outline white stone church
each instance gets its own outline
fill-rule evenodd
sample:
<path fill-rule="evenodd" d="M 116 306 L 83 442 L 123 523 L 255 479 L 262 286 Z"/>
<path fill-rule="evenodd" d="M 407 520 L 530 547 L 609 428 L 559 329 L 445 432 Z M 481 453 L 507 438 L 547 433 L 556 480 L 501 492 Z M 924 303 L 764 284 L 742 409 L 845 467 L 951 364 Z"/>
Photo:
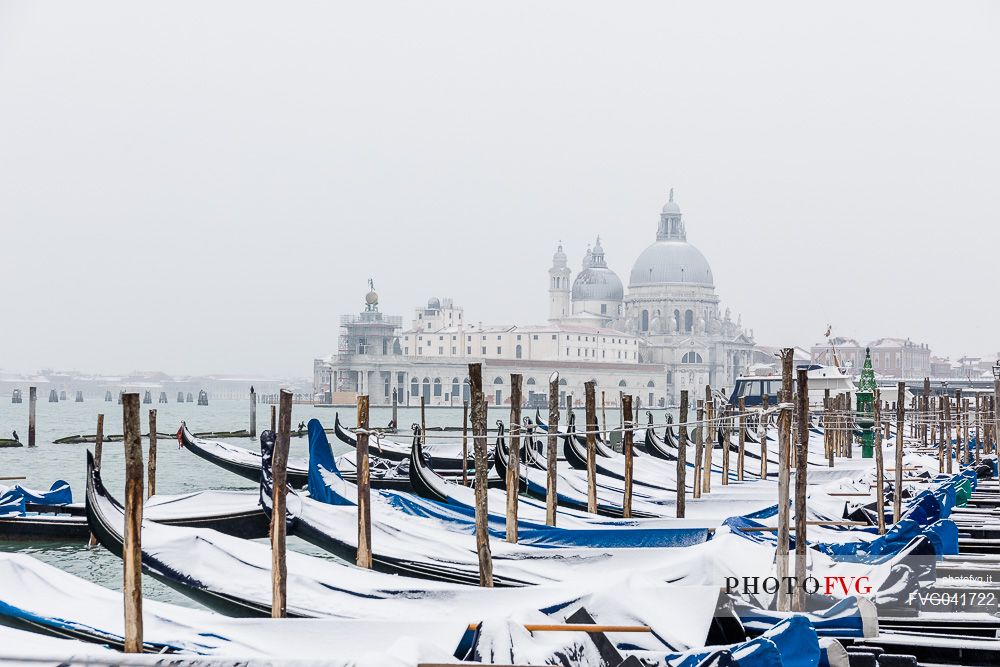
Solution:
<path fill-rule="evenodd" d="M 702 253 L 688 241 L 683 216 L 672 191 L 660 214 L 655 241 L 640 254 L 631 268 L 627 292 L 616 273 L 608 266 L 599 236 L 593 248 L 588 248 L 578 272 L 574 278 L 561 244 L 557 249 L 549 273 L 550 322 L 612 328 L 637 337 L 639 341 L 639 362 L 664 365 L 668 398 L 675 403 L 682 389 L 701 390 L 707 383 L 716 388 L 731 388 L 736 377 L 749 365 L 754 345 L 752 333 L 743 328 L 740 320 L 733 321 L 729 308 L 721 315 L 710 264 Z"/>
<path fill-rule="evenodd" d="M 355 316 L 342 316 L 338 352 L 314 360 L 314 393 L 319 402 L 349 405 L 359 393 L 368 394 L 373 405 L 389 405 L 394 394 L 401 404 L 458 405 L 468 398 L 467 363 L 482 362 L 490 405 L 510 404 L 510 373 L 523 374 L 527 402 L 544 404 L 548 374 L 559 371 L 561 400 L 572 394 L 576 402 L 582 400 L 584 382 L 594 380 L 611 405 L 617 405 L 619 391 L 634 395 L 645 407 L 677 404 L 681 389 L 701 394 L 706 383 L 717 389 L 731 389 L 738 374 L 749 365 L 754 340 L 727 311 L 720 316 L 711 269 L 703 254 L 687 241 L 684 220 L 672 194 L 661 212 L 655 242 L 642 252 L 632 267 L 627 293 L 617 274 L 608 266 L 600 239 L 587 252 L 575 278 L 560 244 L 549 270 L 549 322 L 539 325 L 470 323 L 462 307 L 448 299 L 432 298 L 416 309 L 407 329 L 401 317 L 382 314 L 374 288 L 365 296 L 366 309 Z"/>

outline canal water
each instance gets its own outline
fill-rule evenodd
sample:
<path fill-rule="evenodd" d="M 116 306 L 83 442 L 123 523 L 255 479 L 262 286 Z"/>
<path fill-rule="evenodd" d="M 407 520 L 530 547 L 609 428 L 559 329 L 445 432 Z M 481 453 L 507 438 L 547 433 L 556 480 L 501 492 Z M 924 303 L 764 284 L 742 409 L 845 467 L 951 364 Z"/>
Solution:
<path fill-rule="evenodd" d="M 75 502 L 83 502 L 85 490 L 85 452 L 93 444 L 55 444 L 55 440 L 71 435 L 94 435 L 98 413 L 105 414 L 104 434 L 122 434 L 122 407 L 115 402 L 94 401 L 49 403 L 44 398 L 37 403 L 37 447 L 0 448 L 0 476 L 24 475 L 27 479 L 19 483 L 34 489 L 48 489 L 55 480 L 64 480 L 71 485 Z M 157 492 L 167 495 L 207 489 L 256 491 L 255 484 L 214 465 L 177 446 L 176 438 L 158 438 L 157 457 Z M 121 560 L 99 546 L 92 548 L 80 543 L 0 542 L 0 550 L 25 552 L 71 573 L 107 587 L 120 591 L 122 578 Z M 157 409 L 157 431 L 174 434 L 183 420 L 193 432 L 232 431 L 249 428 L 249 400 L 212 400 L 207 407 L 191 403 L 142 404 L 142 432 L 148 431 L 148 409 Z M 16 430 L 22 442 L 27 443 L 28 417 L 27 390 L 22 404 L 11 404 L 9 396 L 0 397 L 0 437 L 9 437 Z M 105 442 L 102 463 L 104 480 L 110 491 L 120 498 L 124 488 L 124 456 L 121 442 Z M 332 428 L 335 414 L 339 411 L 344 424 L 355 425 L 354 408 L 321 408 L 310 405 L 293 405 L 292 427 L 317 417 L 326 428 Z M 144 596 L 196 608 L 199 604 L 144 574 Z M 427 426 L 462 426 L 462 408 L 429 408 L 426 412 Z M 396 439 L 408 441 L 408 425 L 419 420 L 419 408 L 398 408 L 399 424 L 406 432 Z M 293 537 L 289 539 L 289 548 L 325 558 L 335 557 Z M 386 425 L 391 418 L 391 407 L 372 407 L 370 418 L 371 426 Z M 291 438 L 290 458 L 308 458 L 306 438 Z M 258 431 L 269 427 L 270 405 L 257 405 Z M 492 426 L 496 419 L 508 420 L 509 407 L 490 409 L 487 422 Z M 256 443 L 247 437 L 227 441 L 248 448 L 256 448 Z M 331 435 L 331 443 L 338 454 L 349 450 Z M 617 425 L 618 411 L 608 410 L 608 421 Z M 578 421 L 583 418 L 582 409 L 576 408 Z M 143 438 L 144 458 L 149 442 Z M 429 442 L 435 441 L 435 434 L 429 431 Z M 0 482 L 10 486 L 18 482 Z"/>

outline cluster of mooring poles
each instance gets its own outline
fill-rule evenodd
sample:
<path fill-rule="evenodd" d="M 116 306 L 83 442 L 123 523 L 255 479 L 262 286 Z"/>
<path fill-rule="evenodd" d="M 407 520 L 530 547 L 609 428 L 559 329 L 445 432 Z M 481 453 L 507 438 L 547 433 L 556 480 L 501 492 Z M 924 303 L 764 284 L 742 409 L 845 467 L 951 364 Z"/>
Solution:
<path fill-rule="evenodd" d="M 766 426 L 772 414 L 778 418 L 778 526 L 746 529 L 777 532 L 777 572 L 779 579 L 791 576 L 790 535 L 795 532 L 794 576 L 801 582 L 806 576 L 806 536 L 809 525 L 863 525 L 854 521 L 807 521 L 806 495 L 810 412 L 807 369 L 798 368 L 793 381 L 793 349 L 781 350 L 782 382 L 777 406 L 769 407 L 766 395 L 760 409 L 748 411 L 742 398 L 737 407 L 717 405 L 710 386 L 695 404 L 695 420 L 688 421 L 691 401 L 687 389 L 680 392 L 677 446 L 676 517 L 684 517 L 688 493 L 687 474 L 688 444 L 693 440 L 693 477 L 690 494 L 696 500 L 712 492 L 711 474 L 716 437 L 722 446 L 722 485 L 729 485 L 731 434 L 737 431 L 736 479 L 743 482 L 748 474 L 745 463 L 747 429 L 756 421 L 760 448 L 760 479 L 769 478 Z M 956 388 L 954 396 L 931 396 L 929 380 L 924 379 L 922 396 L 913 399 L 907 428 L 904 381 L 898 383 L 895 405 L 884 405 L 867 355 L 853 411 L 847 395 L 831 396 L 828 390 L 823 400 L 824 450 L 830 467 L 837 458 L 852 458 L 855 428 L 861 429 L 862 456 L 874 456 L 878 506 L 884 507 L 885 473 L 893 472 L 895 490 L 904 483 L 903 448 L 904 429 L 922 445 L 916 450 L 938 454 L 940 472 L 951 472 L 953 457 L 963 464 L 978 462 L 981 455 L 997 452 L 997 409 L 1000 380 L 995 381 L 993 395 L 976 395 L 973 401 Z M 149 447 L 145 494 L 139 393 L 123 393 L 122 397 L 125 455 L 124 600 L 126 653 L 142 651 L 141 526 L 143 499 L 156 491 L 156 409 L 149 409 Z M 475 528 L 481 587 L 493 587 L 492 559 L 488 532 L 487 479 L 488 468 L 487 409 L 480 362 L 469 364 L 470 400 L 463 402 L 462 454 L 467 461 L 470 428 L 474 460 Z M 271 404 L 270 425 L 276 436 L 272 465 L 273 489 L 270 535 L 272 550 L 272 618 L 287 616 L 286 522 L 286 485 L 293 393 L 281 389 L 277 406 Z M 358 541 L 356 566 L 372 568 L 372 541 L 369 454 L 369 396 L 357 397 L 357 435 Z M 511 374 L 510 455 L 507 464 L 506 541 L 516 543 L 521 438 L 533 439 L 535 424 L 521 425 L 522 375 Z M 609 433 L 603 391 L 601 395 L 601 427 L 597 418 L 595 381 L 585 382 L 585 419 L 587 498 L 588 512 L 597 513 L 597 435 Z M 547 447 L 546 524 L 556 526 L 557 488 L 556 464 L 560 417 L 558 372 L 549 377 Z M 632 516 L 634 433 L 639 429 L 638 410 L 633 411 L 633 396 L 620 395 L 622 445 L 625 462 L 623 517 Z M 804 611 L 804 588 L 798 587 L 793 592 L 779 591 L 779 611 Z M 35 446 L 36 387 L 29 387 L 29 446 Z M 894 468 L 885 468 L 882 445 L 895 425 Z M 100 469 L 104 435 L 104 414 L 98 414 L 94 466 Z M 423 401 L 415 436 L 424 444 L 427 433 Z M 250 433 L 255 437 L 257 396 L 251 387 Z M 893 493 L 893 521 L 901 520 L 901 492 Z M 885 514 L 878 511 L 878 533 L 886 533 Z M 568 397 L 570 427 L 572 432 L 572 397 Z M 961 443 L 957 455 L 952 448 L 954 443 Z M 462 484 L 470 483 L 463 469 Z M 396 427 L 395 404 L 392 427 Z"/>

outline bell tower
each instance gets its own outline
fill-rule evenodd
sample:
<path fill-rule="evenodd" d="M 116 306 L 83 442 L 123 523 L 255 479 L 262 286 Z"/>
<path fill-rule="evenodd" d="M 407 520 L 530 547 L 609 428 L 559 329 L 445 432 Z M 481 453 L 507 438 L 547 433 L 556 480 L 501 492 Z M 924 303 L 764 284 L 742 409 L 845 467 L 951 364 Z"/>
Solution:
<path fill-rule="evenodd" d="M 550 280 L 549 287 L 550 303 L 549 321 L 554 323 L 558 322 L 571 314 L 571 295 L 570 276 L 571 272 L 567 264 L 567 257 L 560 242 L 554 255 L 552 265 L 548 272 Z"/>

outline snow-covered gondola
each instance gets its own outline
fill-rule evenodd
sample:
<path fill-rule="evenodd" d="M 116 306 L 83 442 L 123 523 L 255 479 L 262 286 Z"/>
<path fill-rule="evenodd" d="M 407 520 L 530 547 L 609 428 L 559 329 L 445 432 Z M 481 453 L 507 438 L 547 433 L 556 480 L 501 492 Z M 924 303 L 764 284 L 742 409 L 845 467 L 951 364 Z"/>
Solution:
<path fill-rule="evenodd" d="M 679 622 L 694 613 L 705 618 L 690 645 L 702 644 L 714 611 L 718 582 L 706 583 L 704 572 L 727 572 L 726 561 L 715 558 L 717 548 L 703 554 L 681 549 L 663 549 L 648 553 L 623 551 L 622 556 L 632 564 L 618 563 L 611 569 L 600 566 L 605 554 L 593 554 L 591 564 L 606 575 L 599 578 L 580 569 L 571 581 L 512 589 L 493 589 L 386 574 L 291 551 L 287 552 L 289 617 L 329 617 L 371 619 L 427 618 L 461 618 L 471 623 L 516 610 L 547 610 L 551 613 L 569 612 L 598 590 L 607 590 L 614 601 L 626 590 L 630 600 L 655 592 L 648 603 Z M 142 561 L 145 571 L 208 607 L 237 616 L 262 616 L 271 614 L 271 549 L 266 545 L 227 536 L 215 531 L 170 527 L 144 521 L 142 532 Z M 100 543 L 120 557 L 122 551 L 124 518 L 122 506 L 108 494 L 92 465 L 88 471 L 87 510 L 91 528 Z M 568 574 L 587 559 L 576 555 L 567 562 L 554 563 L 552 568 Z M 671 580 L 687 582 L 682 586 L 666 586 L 664 572 Z M 656 601 L 669 598 L 677 604 L 666 609 Z M 629 573 L 617 580 L 609 572 Z M 663 626 L 668 637 L 678 630 Z M 641 560 L 649 567 L 637 567 Z M 708 542 L 691 548 L 707 547 Z"/>
<path fill-rule="evenodd" d="M 156 495 L 144 501 L 144 515 L 148 520 L 175 526 L 207 527 L 235 536 L 247 538 L 258 538 L 268 535 L 268 521 L 258 505 L 255 494 L 235 491 L 200 491 L 174 495 Z M 85 507 L 81 504 L 51 502 L 58 499 L 50 496 L 46 498 L 36 496 L 35 500 L 50 500 L 48 503 L 27 502 L 22 513 L 0 516 L 0 539 L 10 541 L 39 540 L 68 541 L 84 541 L 90 536 Z M 71 500 L 68 484 L 66 498 Z"/>
<path fill-rule="evenodd" d="M 260 483 L 261 455 L 257 452 L 231 444 L 202 439 L 193 435 L 186 425 L 181 425 L 182 446 L 202 458 L 209 461 L 222 468 L 249 480 Z M 287 469 L 288 483 L 295 488 L 303 487 L 307 482 L 308 475 L 306 462 L 289 458 Z"/>
<path fill-rule="evenodd" d="M 596 433 L 595 438 L 597 444 L 596 449 L 598 456 L 611 457 L 617 454 L 605 441 L 600 433 Z M 540 430 L 546 432 L 548 431 L 548 425 L 547 420 L 543 419 L 541 415 L 540 410 L 536 408 L 535 422 Z M 570 421 L 571 427 L 575 421 L 575 414 L 571 412 Z M 565 435 L 565 432 L 560 431 L 559 435 Z M 576 437 L 580 438 L 584 438 L 577 433 Z"/>
<path fill-rule="evenodd" d="M 410 456 L 410 446 L 383 438 L 369 437 L 369 454 L 396 463 L 408 461 Z M 460 450 L 456 451 L 457 455 L 447 456 L 435 453 L 428 447 L 427 454 L 428 464 L 437 471 L 446 474 L 461 474 L 463 468 L 468 469 L 473 468 L 474 462 L 471 453 L 468 460 L 463 464 Z M 335 416 L 334 433 L 339 440 L 353 448 L 357 445 L 356 436 L 341 425 L 338 412 Z"/>

